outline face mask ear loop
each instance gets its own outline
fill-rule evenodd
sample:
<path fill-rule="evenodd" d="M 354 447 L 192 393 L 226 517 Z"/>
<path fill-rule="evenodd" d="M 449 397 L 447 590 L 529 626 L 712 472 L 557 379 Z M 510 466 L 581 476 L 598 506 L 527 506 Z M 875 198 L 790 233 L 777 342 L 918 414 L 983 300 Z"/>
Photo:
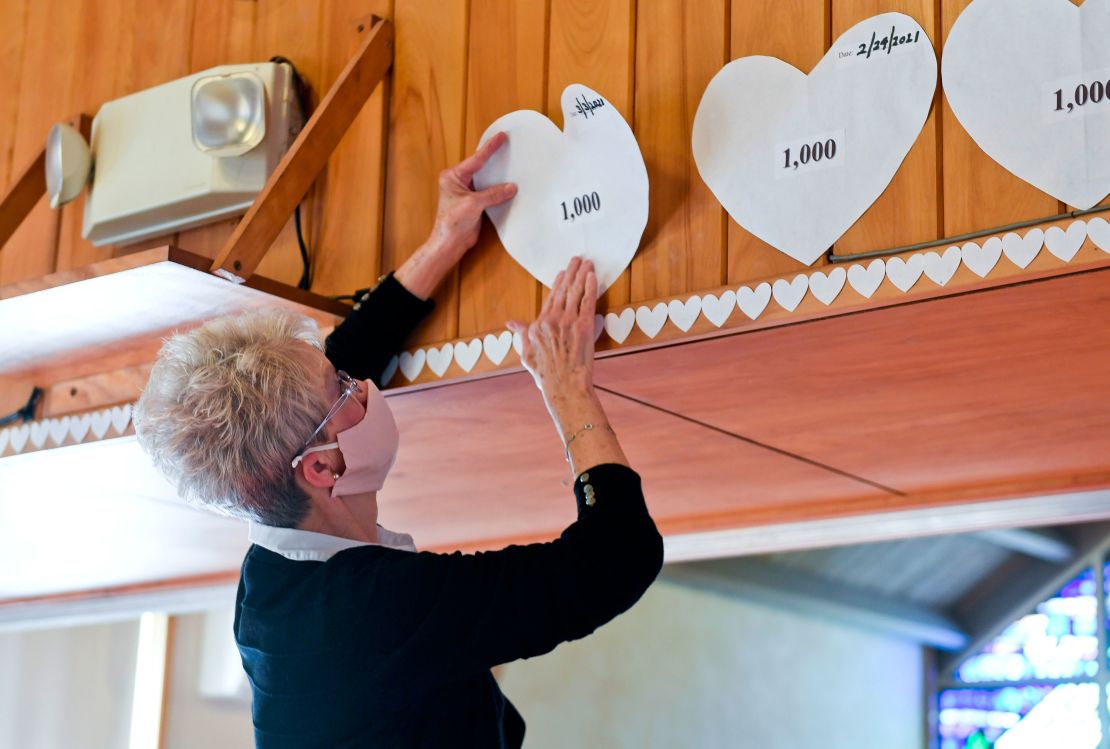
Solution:
<path fill-rule="evenodd" d="M 291 464 L 293 468 L 297 467 L 304 457 L 311 453 L 325 450 L 338 448 L 338 441 L 324 445 L 316 446 L 303 451 L 303 452 L 294 458 Z"/>

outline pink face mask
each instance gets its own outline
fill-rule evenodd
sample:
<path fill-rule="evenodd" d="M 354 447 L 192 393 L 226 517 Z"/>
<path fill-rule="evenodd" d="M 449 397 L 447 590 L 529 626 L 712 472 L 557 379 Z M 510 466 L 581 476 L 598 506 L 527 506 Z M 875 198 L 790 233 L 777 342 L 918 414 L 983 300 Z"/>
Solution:
<path fill-rule="evenodd" d="M 399 434 L 391 411 L 384 397 L 370 380 L 361 381 L 367 395 L 365 415 L 359 423 L 337 434 L 337 441 L 305 450 L 301 456 L 314 452 L 337 448 L 341 451 L 346 468 L 344 472 L 332 487 L 331 496 L 335 497 L 379 491 L 395 461 L 399 443 Z"/>

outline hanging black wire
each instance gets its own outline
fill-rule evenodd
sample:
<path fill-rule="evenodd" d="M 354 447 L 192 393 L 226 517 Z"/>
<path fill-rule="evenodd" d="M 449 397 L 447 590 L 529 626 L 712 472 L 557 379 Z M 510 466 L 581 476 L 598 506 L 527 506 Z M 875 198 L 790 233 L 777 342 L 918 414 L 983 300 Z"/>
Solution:
<path fill-rule="evenodd" d="M 28 401 L 23 407 L 12 413 L 0 418 L 0 426 L 5 426 L 20 420 L 24 422 L 31 421 L 34 417 L 34 413 L 38 402 L 43 394 L 43 390 L 38 387 L 34 387 Z"/>
<path fill-rule="evenodd" d="M 287 64 L 291 69 L 294 87 L 302 119 L 302 129 L 310 116 L 309 88 L 292 61 L 281 55 L 270 58 L 270 62 Z M 303 234 L 301 216 L 301 204 L 298 204 L 294 211 L 294 220 L 295 230 L 302 262 L 302 275 L 298 283 L 298 288 L 309 290 L 311 283 L 311 276 L 309 255 Z"/>

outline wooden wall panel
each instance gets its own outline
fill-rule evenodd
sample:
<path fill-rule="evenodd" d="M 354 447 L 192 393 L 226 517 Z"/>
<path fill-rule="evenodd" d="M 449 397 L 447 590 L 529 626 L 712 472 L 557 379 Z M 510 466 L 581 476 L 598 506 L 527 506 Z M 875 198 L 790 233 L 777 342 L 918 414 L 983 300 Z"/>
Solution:
<path fill-rule="evenodd" d="M 69 84 L 74 62 L 73 55 L 58 52 L 74 48 L 78 45 L 79 14 L 73 13 L 70 0 L 39 0 L 28 4 L 23 56 L 19 85 L 20 96 L 10 161 L 12 174 L 20 172 L 43 147 L 51 125 L 69 116 Z M 54 270 L 60 214 L 50 208 L 44 196 L 0 252 L 0 285 L 45 275 Z"/>
<path fill-rule="evenodd" d="M 635 33 L 635 10 L 633 0 L 551 0 L 547 103 L 547 109 L 556 125 L 563 126 L 560 101 L 563 89 L 571 83 L 582 83 L 602 94 L 617 108 L 634 129 L 636 121 L 633 92 Z M 630 272 L 626 270 L 599 299 L 599 310 L 627 305 L 630 297 Z"/>
<path fill-rule="evenodd" d="M 834 251 L 838 254 L 848 254 L 895 247 L 937 239 L 941 234 L 940 203 L 938 189 L 938 156 L 939 128 L 935 105 L 939 102 L 940 79 L 938 73 L 938 92 L 934 97 L 934 104 L 917 139 L 889 185 L 875 202 L 835 244 Z M 832 40 L 863 19 L 885 12 L 901 12 L 915 19 L 922 27 L 936 48 L 938 37 L 936 20 L 939 0 L 831 0 Z"/>
<path fill-rule="evenodd" d="M 635 92 L 635 132 L 647 166 L 650 183 L 650 212 L 644 238 L 631 268 L 631 302 L 719 286 L 726 282 L 727 253 L 725 211 L 699 176 L 690 150 L 692 121 L 707 83 L 728 60 L 728 0 L 708 0 L 692 4 L 679 0 L 654 0 L 637 4 Z"/>
<path fill-rule="evenodd" d="M 0 78 L 0 189 L 6 191 L 21 165 L 12 163 L 12 148 L 21 96 L 20 90 L 28 0 L 12 0 L 0 4 L 0 27 L 6 31 L 0 38 L 0 65 L 5 72 Z"/>
<path fill-rule="evenodd" d="M 464 154 L 463 145 L 467 43 L 467 0 L 445 0 L 431 5 L 420 0 L 395 0 L 394 15 L 396 39 L 391 96 L 382 267 L 387 270 L 397 269 L 427 238 L 434 221 L 438 195 L 437 178 L 439 171 L 460 161 Z M 414 333 L 412 340 L 422 342 L 453 338 L 458 331 L 458 269 L 451 271 L 435 295 L 436 309 Z"/>
<path fill-rule="evenodd" d="M 316 186 L 316 240 L 310 249 L 313 268 L 312 290 L 322 294 L 350 294 L 354 289 L 373 285 L 380 273 L 382 226 L 384 203 L 386 132 L 389 75 L 366 103 L 329 161 Z M 319 90 L 321 97 L 333 83 L 370 30 L 373 16 L 388 18 L 393 16 L 393 0 L 330 0 L 325 2 L 322 29 L 323 68 Z"/>
<path fill-rule="evenodd" d="M 472 153 L 485 129 L 501 115 L 522 108 L 545 112 L 545 76 L 548 0 L 471 0 L 469 24 L 471 31 L 469 39 L 465 137 L 466 150 Z M 462 336 L 502 327 L 508 319 L 531 320 L 538 311 L 541 285 L 505 251 L 490 223 L 486 220 L 477 245 L 467 254 L 460 267 L 460 287 L 458 334 Z"/>
<path fill-rule="evenodd" d="M 829 9 L 827 3 L 813 0 L 733 0 L 731 8 L 731 32 L 730 59 L 759 54 L 778 57 L 808 74 L 825 53 L 829 42 Z M 770 276 L 805 270 L 807 266 L 776 250 L 741 227 L 729 217 L 728 224 L 728 283 L 738 283 Z M 813 267 L 820 266 L 824 261 L 819 259 Z"/>
<path fill-rule="evenodd" d="M 943 175 L 943 198 L 944 236 L 950 236 L 1024 220 L 1052 216 L 1062 209 L 1058 201 L 1005 170 L 978 147 L 958 122 L 946 101 L 942 101 Z M 942 45 L 959 15 L 971 0 L 940 0 L 942 10 L 941 26 L 943 32 Z"/>

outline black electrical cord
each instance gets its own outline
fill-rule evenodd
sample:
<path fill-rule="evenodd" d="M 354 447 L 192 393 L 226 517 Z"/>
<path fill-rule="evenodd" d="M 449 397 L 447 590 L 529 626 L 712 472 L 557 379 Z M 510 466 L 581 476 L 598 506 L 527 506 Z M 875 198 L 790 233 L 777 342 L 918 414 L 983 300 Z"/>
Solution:
<path fill-rule="evenodd" d="M 25 422 L 33 420 L 36 407 L 39 400 L 43 394 L 43 390 L 38 387 L 34 387 L 28 401 L 23 407 L 8 415 L 0 417 L 0 426 L 5 426 L 20 420 Z"/>
<path fill-rule="evenodd" d="M 294 87 L 302 119 L 302 129 L 310 116 L 309 88 L 292 61 L 281 55 L 270 58 L 270 62 L 287 64 L 291 69 Z M 294 225 L 303 267 L 302 275 L 298 283 L 298 289 L 309 290 L 311 283 L 311 278 L 309 254 L 303 235 L 301 216 L 301 207 L 299 203 L 294 210 Z"/>

